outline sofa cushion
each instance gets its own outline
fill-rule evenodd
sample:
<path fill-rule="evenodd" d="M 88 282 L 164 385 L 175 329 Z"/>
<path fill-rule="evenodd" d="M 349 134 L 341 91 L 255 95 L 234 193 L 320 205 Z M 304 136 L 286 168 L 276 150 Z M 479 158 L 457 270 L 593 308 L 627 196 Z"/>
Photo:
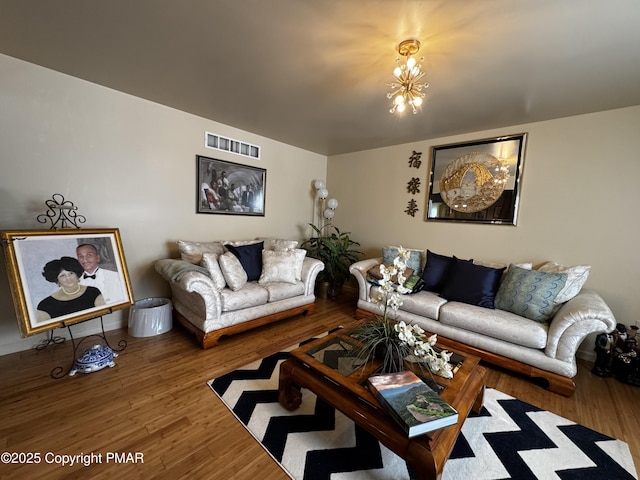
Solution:
<path fill-rule="evenodd" d="M 486 336 L 495 338 L 526 347 L 538 349 L 542 349 L 546 347 L 548 335 L 548 325 L 521 317 L 513 313 L 501 310 L 493 310 L 458 302 L 449 302 L 441 307 L 439 320 L 442 324 L 462 329 Z"/>
<path fill-rule="evenodd" d="M 561 304 L 567 302 L 578 294 L 588 279 L 589 273 L 591 267 L 588 265 L 580 265 L 568 267 L 561 265 L 555 262 L 547 262 L 537 269 L 540 271 L 545 272 L 566 273 L 568 276 L 564 286 L 556 297 L 555 302 L 557 304 Z"/>
<path fill-rule="evenodd" d="M 239 246 L 235 246 L 231 244 L 225 244 L 225 247 L 238 258 L 247 275 L 247 281 L 254 281 L 259 279 L 262 271 L 262 253 L 264 246 L 264 242 L 259 242 L 251 244 Z"/>
<path fill-rule="evenodd" d="M 282 282 L 294 284 L 300 281 L 304 259 L 306 255 L 306 250 L 302 249 L 296 249 L 292 250 L 262 250 L 262 271 L 258 281 L 259 283 L 278 282 Z"/>
<path fill-rule="evenodd" d="M 454 258 L 453 264 L 450 270 L 446 281 L 441 291 L 440 296 L 451 301 L 456 301 L 487 308 L 494 309 L 494 300 L 499 287 L 501 278 L 506 268 L 493 268 L 475 264 L 471 262 L 467 262 Z"/>
<path fill-rule="evenodd" d="M 268 292 L 268 302 L 274 302 L 285 299 L 290 298 L 304 294 L 304 283 L 300 281 L 293 283 L 275 282 L 259 284 Z"/>
<path fill-rule="evenodd" d="M 423 264 L 424 263 L 423 259 L 424 251 L 415 249 L 405 249 L 408 253 L 408 257 L 406 262 L 408 267 L 413 269 L 416 272 L 422 272 Z M 386 246 L 382 248 L 383 259 L 383 263 L 388 265 L 393 263 L 398 254 L 400 247 L 398 246 Z"/>
<path fill-rule="evenodd" d="M 442 289 L 448 277 L 448 275 L 456 257 L 451 257 L 434 253 L 433 251 L 427 250 L 427 254 L 425 267 L 422 276 L 424 283 L 423 289 L 439 293 Z M 460 260 L 466 262 L 471 262 L 474 260 Z"/>
<path fill-rule="evenodd" d="M 400 309 L 407 312 L 437 320 L 439 319 L 440 307 L 448 302 L 436 294 L 435 293 L 423 290 L 414 294 L 401 296 L 403 304 L 400 307 Z"/>
<path fill-rule="evenodd" d="M 201 266 L 206 268 L 215 285 L 219 290 L 225 288 L 226 282 L 218 261 L 218 255 L 214 253 L 203 253 L 202 256 Z"/>
<path fill-rule="evenodd" d="M 255 282 L 248 282 L 241 289 L 236 291 L 226 288 L 221 291 L 222 305 L 222 311 L 225 312 L 234 311 L 266 304 L 269 298 L 269 294 L 267 290 Z"/>
<path fill-rule="evenodd" d="M 181 256 L 181 259 L 197 265 L 201 263 L 203 253 L 213 253 L 221 255 L 225 252 L 222 242 L 198 242 L 179 240 L 177 242 L 179 251 Z"/>
<path fill-rule="evenodd" d="M 237 291 L 243 288 L 247 281 L 247 274 L 237 257 L 231 252 L 227 252 L 218 257 L 219 265 L 227 284 L 232 291 Z"/>
<path fill-rule="evenodd" d="M 495 308 L 505 310 L 538 322 L 545 322 L 552 316 L 554 308 L 554 300 L 565 284 L 567 277 L 567 273 L 555 273 L 524 269 L 511 264 L 505 274 L 495 299 Z"/>

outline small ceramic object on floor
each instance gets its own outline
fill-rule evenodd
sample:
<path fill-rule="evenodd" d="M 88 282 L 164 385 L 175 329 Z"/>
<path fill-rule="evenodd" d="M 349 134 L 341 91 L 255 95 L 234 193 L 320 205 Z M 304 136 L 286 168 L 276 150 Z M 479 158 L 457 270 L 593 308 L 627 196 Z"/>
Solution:
<path fill-rule="evenodd" d="M 78 372 L 85 373 L 89 373 L 100 370 L 106 366 L 113 367 L 116 365 L 114 359 L 118 354 L 112 350 L 109 346 L 96 344 L 84 351 L 79 358 L 75 360 L 73 367 L 69 372 L 69 376 L 73 376 Z"/>

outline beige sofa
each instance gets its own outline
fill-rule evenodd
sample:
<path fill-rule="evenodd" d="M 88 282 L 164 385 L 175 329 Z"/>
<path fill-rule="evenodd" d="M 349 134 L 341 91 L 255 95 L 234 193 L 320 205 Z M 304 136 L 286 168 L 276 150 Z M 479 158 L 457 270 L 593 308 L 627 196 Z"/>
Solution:
<path fill-rule="evenodd" d="M 425 290 L 403 296 L 403 305 L 392 316 L 398 320 L 419 325 L 425 330 L 457 343 L 461 352 L 476 355 L 489 362 L 529 376 L 543 378 L 549 390 L 570 397 L 576 388 L 573 378 L 577 374 L 576 351 L 588 334 L 614 331 L 616 321 L 611 310 L 596 292 L 582 287 L 590 267 L 581 266 L 569 269 L 550 262 L 545 269 L 526 272 L 532 266 L 489 266 L 471 262 L 457 269 L 458 298 L 446 284 L 436 288 L 440 293 Z M 518 296 L 511 291 L 524 288 L 524 282 L 517 275 L 546 277 L 547 274 L 562 281 L 563 286 L 558 291 L 548 320 L 534 320 L 498 307 L 519 311 L 508 300 Z M 350 271 L 357 280 L 359 288 L 359 297 L 357 303 L 357 317 L 382 313 L 382 305 L 373 302 L 372 298 L 378 288 L 366 273 L 372 268 L 378 268 L 384 257 L 359 261 L 350 267 Z M 491 278 L 494 283 L 494 304 L 484 302 L 489 289 L 463 284 L 479 276 L 484 280 Z M 423 264 L 417 266 L 418 274 L 429 265 L 428 251 L 415 251 Z M 529 309 L 525 299 L 519 308 Z M 455 258 L 457 268 L 464 263 Z"/>
<path fill-rule="evenodd" d="M 233 334 L 298 314 L 307 314 L 313 311 L 315 299 L 314 288 L 317 274 L 325 268 L 321 261 L 306 257 L 306 250 L 297 248 L 298 242 L 278 239 L 260 239 L 254 240 L 201 242 L 177 241 L 181 259 L 163 259 L 156 262 L 155 267 L 171 287 L 175 318 L 196 336 L 197 341 L 205 348 L 217 345 L 221 336 Z"/>

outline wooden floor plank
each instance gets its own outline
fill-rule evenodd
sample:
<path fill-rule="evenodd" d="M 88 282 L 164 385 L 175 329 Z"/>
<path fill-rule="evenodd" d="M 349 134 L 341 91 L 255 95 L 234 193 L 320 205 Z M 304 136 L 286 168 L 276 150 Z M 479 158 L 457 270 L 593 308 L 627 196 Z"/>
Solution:
<path fill-rule="evenodd" d="M 125 338 L 129 345 L 116 359 L 116 366 L 86 375 L 82 374 L 57 380 L 50 378 L 51 369 L 58 365 L 68 366 L 71 359 L 70 344 L 55 345 L 42 351 L 26 351 L 0 357 L 0 443 L 3 451 L 63 454 L 102 454 L 104 463 L 69 467 L 43 462 L 36 465 L 0 465 L 0 477 L 10 479 L 115 478 L 204 478 L 284 480 L 288 477 L 242 426 L 207 386 L 207 381 L 302 340 L 353 321 L 356 301 L 350 292 L 345 292 L 338 301 L 318 300 L 315 313 L 306 317 L 300 316 L 223 339 L 218 346 L 205 351 L 198 347 L 192 337 L 178 324 L 169 332 L 155 337 L 139 338 L 129 337 L 126 330 L 107 332 L 112 345 Z M 640 388 L 623 384 L 612 378 L 600 378 L 590 373 L 591 366 L 579 361 L 576 394 L 569 399 L 550 393 L 528 379 L 489 365 L 487 385 L 628 443 L 636 464 L 640 466 L 640 417 L 634 413 L 640 397 Z M 107 452 L 142 453 L 145 463 L 106 464 Z"/>

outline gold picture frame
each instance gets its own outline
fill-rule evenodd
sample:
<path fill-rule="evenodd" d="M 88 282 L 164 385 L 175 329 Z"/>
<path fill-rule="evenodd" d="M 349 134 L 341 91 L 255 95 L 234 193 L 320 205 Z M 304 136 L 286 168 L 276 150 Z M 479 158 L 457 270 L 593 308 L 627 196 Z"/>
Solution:
<path fill-rule="evenodd" d="M 0 236 L 5 254 L 5 261 L 13 300 L 22 338 L 104 315 L 133 305 L 133 297 L 119 230 L 115 229 L 70 229 L 66 230 L 16 230 L 0 232 Z M 85 270 L 92 265 L 97 266 L 92 275 L 85 275 Z"/>

